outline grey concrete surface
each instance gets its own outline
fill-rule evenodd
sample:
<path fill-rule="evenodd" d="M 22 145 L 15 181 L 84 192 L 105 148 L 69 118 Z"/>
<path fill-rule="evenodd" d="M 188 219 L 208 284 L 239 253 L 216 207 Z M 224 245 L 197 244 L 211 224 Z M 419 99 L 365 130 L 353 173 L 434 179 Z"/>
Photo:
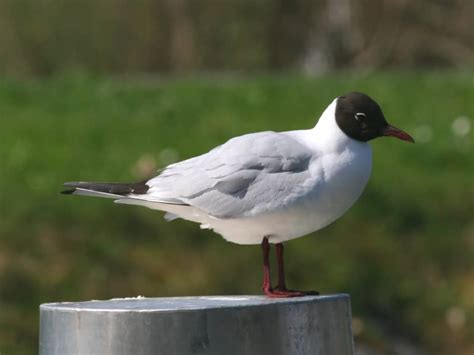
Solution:
<path fill-rule="evenodd" d="M 95 355 L 126 355 L 146 354 L 181 355 L 185 354 L 236 355 L 270 354 L 275 355 L 353 355 L 353 341 L 351 327 L 350 297 L 344 294 L 284 299 L 269 299 L 262 296 L 212 296 L 157 298 L 132 298 L 70 303 L 49 303 L 40 306 L 40 355 L 51 355 L 88 354 Z"/>

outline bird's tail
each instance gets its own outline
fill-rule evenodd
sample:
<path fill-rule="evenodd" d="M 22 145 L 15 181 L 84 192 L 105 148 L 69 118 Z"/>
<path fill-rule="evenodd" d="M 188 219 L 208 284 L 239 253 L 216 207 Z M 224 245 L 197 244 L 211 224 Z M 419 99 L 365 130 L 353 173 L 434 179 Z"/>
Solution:
<path fill-rule="evenodd" d="M 63 184 L 70 189 L 62 191 L 63 194 L 69 194 L 110 198 L 115 199 L 133 194 L 146 194 L 149 188 L 145 181 L 134 183 L 119 183 L 97 182 L 67 182 Z"/>

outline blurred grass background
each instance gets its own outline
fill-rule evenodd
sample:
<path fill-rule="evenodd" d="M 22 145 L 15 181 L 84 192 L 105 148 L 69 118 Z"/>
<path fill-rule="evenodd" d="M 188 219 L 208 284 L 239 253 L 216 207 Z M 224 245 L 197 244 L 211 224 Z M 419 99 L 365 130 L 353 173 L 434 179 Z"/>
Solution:
<path fill-rule="evenodd" d="M 74 180 L 125 181 L 144 179 L 169 163 L 203 153 L 237 135 L 260 130 L 287 130 L 313 127 L 324 108 L 337 96 L 352 90 L 365 91 L 379 102 L 391 123 L 411 133 L 417 142 L 413 146 L 391 138 L 374 140 L 374 169 L 368 187 L 358 202 L 343 218 L 322 231 L 287 244 L 288 283 L 293 288 L 316 289 L 324 293 L 348 292 L 352 296 L 357 355 L 474 354 L 474 157 L 472 123 L 474 115 L 474 2 L 461 0 L 317 0 L 199 0 L 0 0 L 0 299 L 0 354 L 28 354 L 38 352 L 38 307 L 40 303 L 134 296 L 153 296 L 261 293 L 261 258 L 259 246 L 238 246 L 226 242 L 218 235 L 185 221 L 164 222 L 161 213 L 134 206 L 116 206 L 111 201 L 59 195 L 62 182 Z"/>
<path fill-rule="evenodd" d="M 305 289 L 316 288 L 324 293 L 345 292 L 351 293 L 358 340 L 388 354 L 394 339 L 402 339 L 404 346 L 419 346 L 435 354 L 457 349 L 459 354 L 470 352 L 474 334 L 473 235 L 473 150 L 468 117 L 474 117 L 474 85 L 471 72 L 435 73 L 396 72 L 359 75 L 344 73 L 309 79 L 296 75 L 277 75 L 252 77 L 124 79 L 73 75 L 47 79 L 3 81 L 0 87 L 0 116 L 9 120 L 0 133 L 0 158 L 3 165 L 0 231 L 0 347 L 5 354 L 33 352 L 37 341 L 38 305 L 43 302 L 97 299 L 142 295 L 151 296 L 260 293 L 261 265 L 260 248 L 230 244 L 211 232 L 185 221 L 165 222 L 159 212 L 133 206 L 117 206 L 106 200 L 58 195 L 62 182 L 73 180 L 126 181 L 142 179 L 168 163 L 204 152 L 233 136 L 264 129 L 287 130 L 312 127 L 322 111 L 334 97 L 355 88 L 371 94 L 380 102 L 390 122 L 413 134 L 418 142 L 413 146 L 391 138 L 373 141 L 374 155 L 373 176 L 362 198 L 342 219 L 322 231 L 287 244 L 288 278 L 291 286 Z"/>

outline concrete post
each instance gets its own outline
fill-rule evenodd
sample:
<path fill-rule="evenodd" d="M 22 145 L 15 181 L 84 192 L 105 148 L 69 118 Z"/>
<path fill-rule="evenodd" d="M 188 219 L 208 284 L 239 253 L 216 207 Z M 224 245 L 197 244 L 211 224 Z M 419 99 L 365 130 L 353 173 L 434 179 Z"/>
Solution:
<path fill-rule="evenodd" d="M 283 299 L 269 299 L 262 296 L 222 296 L 118 299 L 72 303 L 53 303 L 40 305 L 40 355 L 90 354 L 95 355 L 132 355 L 143 354 L 184 355 L 191 354 L 226 355 L 294 355 L 299 354 L 326 355 L 353 355 L 353 341 L 351 327 L 350 296 L 343 294 Z"/>

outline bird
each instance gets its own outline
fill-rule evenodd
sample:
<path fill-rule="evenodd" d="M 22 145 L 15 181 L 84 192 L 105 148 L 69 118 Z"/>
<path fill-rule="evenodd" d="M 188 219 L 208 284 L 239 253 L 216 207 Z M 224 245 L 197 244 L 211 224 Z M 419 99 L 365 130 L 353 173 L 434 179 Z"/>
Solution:
<path fill-rule="evenodd" d="M 372 167 L 372 151 L 369 142 L 379 137 L 389 136 L 414 143 L 413 138 L 406 132 L 389 124 L 377 102 L 366 94 L 359 92 L 350 92 L 332 100 L 313 128 L 281 132 L 267 131 L 246 134 L 233 138 L 204 154 L 166 166 L 151 179 L 134 183 L 74 182 L 63 183 L 68 189 L 62 193 L 109 198 L 120 204 L 138 205 L 165 212 L 164 218 L 169 221 L 179 218 L 199 223 L 202 228 L 211 229 L 228 241 L 238 244 L 261 244 L 263 256 L 263 293 L 270 298 L 297 297 L 320 294 L 315 291 L 300 291 L 287 288 L 285 280 L 283 257 L 283 243 L 322 229 L 341 217 L 360 197 L 369 180 Z M 275 246 L 277 263 L 278 283 L 274 288 L 271 283 L 269 255 L 271 243 Z"/>

